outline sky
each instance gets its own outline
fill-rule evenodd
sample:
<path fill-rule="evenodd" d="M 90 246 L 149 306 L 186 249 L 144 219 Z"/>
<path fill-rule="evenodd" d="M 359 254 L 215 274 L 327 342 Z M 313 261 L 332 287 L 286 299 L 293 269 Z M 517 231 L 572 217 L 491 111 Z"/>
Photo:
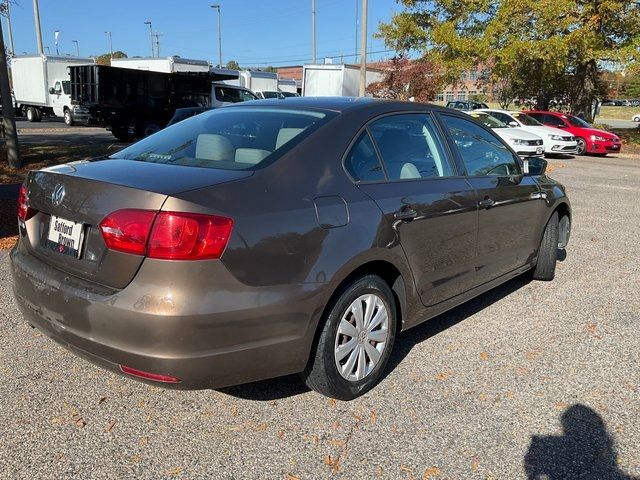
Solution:
<path fill-rule="evenodd" d="M 44 46 L 55 54 L 54 30 L 59 30 L 59 54 L 76 54 L 76 45 L 71 41 L 77 39 L 81 56 L 93 56 L 109 52 L 109 41 L 105 31 L 111 31 L 114 51 L 121 50 L 129 56 L 151 56 L 151 45 L 149 26 L 143 23 L 151 20 L 154 32 L 160 33 L 160 56 L 179 55 L 185 58 L 208 60 L 214 64 L 218 64 L 217 13 L 211 6 L 213 2 L 221 5 L 223 63 L 234 59 L 243 67 L 298 65 L 311 62 L 311 0 L 40 0 L 40 13 Z M 335 64 L 342 58 L 347 63 L 355 61 L 356 37 L 356 3 L 359 20 L 361 0 L 317 0 L 317 56 L 319 63 L 326 57 L 332 57 Z M 33 53 L 37 52 L 32 0 L 10 0 L 15 54 Z M 379 22 L 388 20 L 400 8 L 395 0 L 369 0 L 368 41 L 369 61 L 391 56 L 381 40 L 371 38 Z M 3 21 L 5 36 L 7 31 Z"/>

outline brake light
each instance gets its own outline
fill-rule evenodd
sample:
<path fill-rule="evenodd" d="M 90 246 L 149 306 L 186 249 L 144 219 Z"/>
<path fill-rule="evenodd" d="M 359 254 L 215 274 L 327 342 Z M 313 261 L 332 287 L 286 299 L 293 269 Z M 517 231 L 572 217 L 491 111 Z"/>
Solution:
<path fill-rule="evenodd" d="M 221 257 L 231 235 L 233 224 L 231 219 L 224 217 L 199 214 L 176 212 L 158 212 L 148 244 L 147 254 L 150 258 L 178 260 L 216 259 Z"/>
<path fill-rule="evenodd" d="M 36 212 L 37 211 L 29 207 L 29 201 L 27 189 L 24 185 L 21 185 L 19 192 L 17 206 L 17 215 L 19 219 L 23 221 L 27 221 L 35 215 Z"/>
<path fill-rule="evenodd" d="M 144 255 L 146 250 L 147 241 L 156 213 L 155 211 L 131 209 L 115 211 L 103 219 L 100 224 L 100 229 L 105 242 L 109 249 L 133 254 Z"/>
<path fill-rule="evenodd" d="M 124 373 L 136 377 L 155 381 L 165 383 L 180 383 L 181 381 L 179 378 L 166 375 L 148 372 L 124 365 L 120 365 L 120 370 Z"/>
<path fill-rule="evenodd" d="M 109 249 L 139 255 L 146 255 L 151 258 L 170 260 L 196 260 L 220 258 L 230 238 L 234 222 L 227 217 L 180 212 L 159 212 L 135 209 L 117 210 L 104 218 L 100 224 L 100 229 L 106 245 Z"/>

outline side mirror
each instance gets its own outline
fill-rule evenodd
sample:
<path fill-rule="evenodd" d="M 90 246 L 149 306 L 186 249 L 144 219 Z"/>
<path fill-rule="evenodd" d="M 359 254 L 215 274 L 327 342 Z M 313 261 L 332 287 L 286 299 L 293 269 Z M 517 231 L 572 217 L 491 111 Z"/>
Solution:
<path fill-rule="evenodd" d="M 514 128 L 519 126 L 519 124 L 518 123 L 514 121 L 511 121 L 507 124 L 511 127 Z"/>
<path fill-rule="evenodd" d="M 54 87 L 50 87 L 48 91 L 49 91 L 49 94 L 55 94 L 55 90 Z"/>
<path fill-rule="evenodd" d="M 523 166 L 524 174 L 528 176 L 538 176 L 543 174 L 546 170 L 548 163 L 544 158 L 540 157 L 525 157 L 523 160 Z"/>

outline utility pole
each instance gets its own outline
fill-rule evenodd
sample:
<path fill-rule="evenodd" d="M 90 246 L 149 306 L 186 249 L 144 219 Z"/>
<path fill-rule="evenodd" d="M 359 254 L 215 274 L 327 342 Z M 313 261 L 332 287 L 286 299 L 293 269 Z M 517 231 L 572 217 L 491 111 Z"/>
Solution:
<path fill-rule="evenodd" d="M 105 31 L 105 34 L 108 35 L 109 39 L 110 53 L 110 60 L 113 60 L 113 52 L 112 39 L 112 35 L 111 31 Z"/>
<path fill-rule="evenodd" d="M 316 0 L 312 0 L 311 4 L 312 14 L 312 64 L 316 64 Z"/>
<path fill-rule="evenodd" d="M 149 26 L 150 35 L 151 45 L 151 57 L 154 57 L 154 44 L 153 35 L 152 22 L 150 21 L 145 21 L 144 23 Z"/>
<path fill-rule="evenodd" d="M 80 57 L 79 44 L 78 40 L 72 40 L 72 43 L 75 43 L 76 47 L 77 56 Z"/>
<path fill-rule="evenodd" d="M 355 0 L 355 33 L 354 37 L 355 37 L 354 59 L 354 63 L 358 63 L 358 6 L 359 0 Z"/>
<path fill-rule="evenodd" d="M 215 4 L 210 7 L 217 10 L 218 14 L 218 24 L 217 22 L 218 30 L 218 41 L 219 53 L 219 67 L 223 69 L 222 58 L 222 54 L 221 33 L 221 7 L 219 4 Z"/>
<path fill-rule="evenodd" d="M 2 26 L 0 23 L 0 94 L 2 101 L 2 129 L 4 133 L 8 163 L 11 168 L 21 168 L 21 163 L 19 153 L 17 132 L 15 123 L 14 108 L 11 93 L 8 75 L 8 68 L 3 35 Z"/>
<path fill-rule="evenodd" d="M 33 0 L 34 17 L 37 42 L 38 52 L 40 55 L 44 55 L 44 51 L 42 38 L 40 18 L 38 0 Z"/>
<path fill-rule="evenodd" d="M 159 59 L 160 55 L 160 37 L 164 35 L 161 33 L 156 32 L 156 33 L 153 34 L 153 38 L 155 38 L 155 44 L 156 54 Z"/>
<path fill-rule="evenodd" d="M 4 2 L 7 24 L 7 30 L 9 42 L 9 51 L 10 55 L 14 56 L 15 54 L 13 39 L 12 28 L 11 24 L 10 9 L 9 0 L 4 0 Z"/>
<path fill-rule="evenodd" d="M 362 0 L 361 36 L 361 47 L 360 70 L 360 75 L 359 96 L 364 96 L 366 88 L 366 73 L 367 51 L 367 30 L 368 0 Z"/>

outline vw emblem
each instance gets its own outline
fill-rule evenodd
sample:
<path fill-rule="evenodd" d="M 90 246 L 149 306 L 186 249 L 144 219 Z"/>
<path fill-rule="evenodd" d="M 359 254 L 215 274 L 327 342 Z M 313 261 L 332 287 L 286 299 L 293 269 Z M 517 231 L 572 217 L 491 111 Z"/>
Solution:
<path fill-rule="evenodd" d="M 51 197 L 52 203 L 55 206 L 59 206 L 62 202 L 64 198 L 66 193 L 65 188 L 62 184 L 57 184 L 54 189 Z"/>

